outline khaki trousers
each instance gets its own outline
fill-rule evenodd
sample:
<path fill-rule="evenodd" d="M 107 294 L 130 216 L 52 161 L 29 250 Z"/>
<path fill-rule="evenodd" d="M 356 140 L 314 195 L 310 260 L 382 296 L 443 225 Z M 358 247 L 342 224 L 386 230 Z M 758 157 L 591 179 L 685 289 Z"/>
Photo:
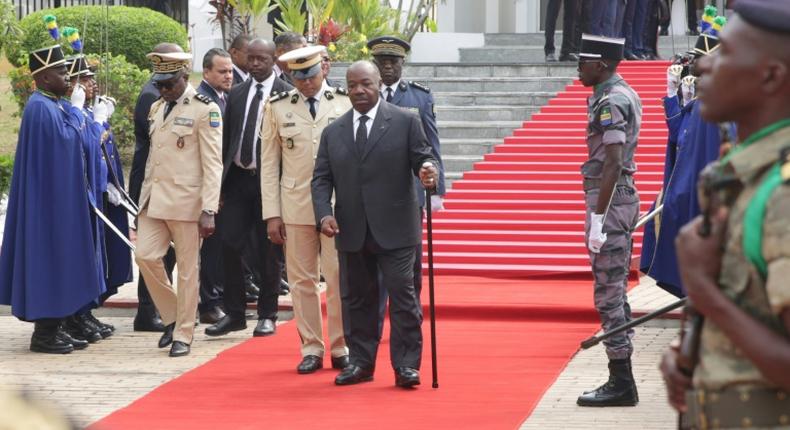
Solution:
<path fill-rule="evenodd" d="M 286 238 L 285 247 L 286 266 L 293 304 L 294 314 L 302 344 L 301 350 L 302 356 L 311 355 L 323 357 L 325 350 L 322 327 L 322 313 L 319 288 L 319 277 L 322 273 L 327 284 L 326 295 L 328 330 L 331 355 L 337 357 L 348 355 L 348 349 L 345 343 L 339 286 L 338 256 L 333 239 L 320 234 L 313 225 L 300 225 L 286 224 Z"/>
<path fill-rule="evenodd" d="M 138 217 L 138 232 L 135 258 L 155 305 L 158 310 L 165 325 L 175 323 L 173 340 L 191 344 L 193 339 L 195 320 L 199 296 L 198 282 L 199 276 L 199 260 L 200 238 L 197 222 L 191 222 L 155 219 L 147 216 L 147 210 L 143 210 Z M 162 259 L 168 250 L 171 239 L 175 246 L 176 260 L 178 276 L 177 292 L 173 287 L 167 275 Z"/>

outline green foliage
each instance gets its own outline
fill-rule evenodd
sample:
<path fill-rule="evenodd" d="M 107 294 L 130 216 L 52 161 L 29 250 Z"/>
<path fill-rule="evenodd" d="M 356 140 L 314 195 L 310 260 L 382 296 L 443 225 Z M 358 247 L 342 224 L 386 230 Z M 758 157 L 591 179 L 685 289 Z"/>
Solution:
<path fill-rule="evenodd" d="M 231 7 L 231 14 L 237 13 L 239 18 L 237 22 L 240 26 L 240 33 L 253 35 L 254 34 L 260 20 L 268 15 L 277 6 L 270 0 L 227 0 L 227 4 Z"/>
<path fill-rule="evenodd" d="M 22 33 L 15 12 L 14 6 L 10 0 L 0 0 L 0 54 L 9 49 L 13 46 L 19 43 L 19 39 Z"/>
<path fill-rule="evenodd" d="M 18 106 L 19 107 L 18 112 L 14 113 L 14 116 L 20 116 L 28 99 L 35 90 L 35 83 L 31 74 L 27 66 L 26 65 L 10 70 L 8 74 L 11 84 L 12 95 Z"/>
<path fill-rule="evenodd" d="M 100 93 L 115 98 L 117 102 L 114 113 L 109 120 L 116 143 L 120 149 L 134 146 L 134 125 L 133 121 L 134 109 L 137 98 L 142 88 L 151 75 L 146 69 L 141 70 L 135 65 L 126 61 L 124 56 L 120 55 L 104 59 L 99 65 L 96 78 L 100 88 Z M 99 56 L 89 56 L 89 62 L 99 62 Z"/>
<path fill-rule="evenodd" d="M 332 14 L 336 21 L 347 24 L 353 32 L 364 35 L 369 38 L 372 38 L 388 34 L 392 35 L 397 33 L 393 26 L 394 19 L 397 13 L 395 10 L 387 6 L 383 6 L 379 0 L 339 0 L 336 3 Z"/>
<path fill-rule="evenodd" d="M 121 6 L 113 6 L 108 8 L 101 6 L 76 6 L 62 8 L 48 9 L 30 14 L 19 22 L 24 34 L 22 41 L 19 45 L 10 47 L 7 57 L 16 66 L 26 64 L 28 53 L 39 48 L 49 46 L 54 42 L 50 36 L 43 21 L 43 17 L 48 14 L 56 15 L 60 29 L 69 26 L 79 29 L 86 55 L 104 53 L 107 43 L 102 39 L 108 38 L 109 51 L 115 55 L 123 55 L 139 68 L 150 68 L 150 63 L 145 56 L 157 44 L 163 42 L 177 43 L 187 51 L 188 43 L 186 30 L 176 21 L 158 12 L 145 8 L 137 8 Z M 60 38 L 65 52 L 72 52 L 65 39 Z"/>
<path fill-rule="evenodd" d="M 13 175 L 14 155 L 0 155 L 0 199 L 7 194 L 10 188 L 12 173 Z"/>
<path fill-rule="evenodd" d="M 332 61 L 343 62 L 351 62 L 369 58 L 369 51 L 367 47 L 367 42 L 368 38 L 363 34 L 352 31 L 348 31 L 342 35 L 338 41 L 329 44 L 328 49 Z"/>
<path fill-rule="evenodd" d="M 275 0 L 281 11 L 281 19 L 276 20 L 278 32 L 291 31 L 302 35 L 307 25 L 307 15 L 301 9 L 304 0 Z"/>

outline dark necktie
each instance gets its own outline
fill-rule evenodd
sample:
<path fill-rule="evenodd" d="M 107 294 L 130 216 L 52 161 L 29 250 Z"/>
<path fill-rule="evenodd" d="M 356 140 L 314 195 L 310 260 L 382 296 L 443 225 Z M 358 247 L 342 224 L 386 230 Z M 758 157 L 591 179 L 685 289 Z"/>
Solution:
<path fill-rule="evenodd" d="M 387 87 L 387 95 L 386 100 L 387 102 L 391 102 L 393 98 L 393 91 L 391 87 Z"/>
<path fill-rule="evenodd" d="M 168 102 L 165 108 L 164 115 L 164 119 L 166 119 L 169 114 L 177 103 L 176 101 L 170 101 L 172 102 Z"/>
<path fill-rule="evenodd" d="M 241 147 L 240 160 L 243 167 L 247 167 L 253 162 L 253 150 L 259 106 L 263 96 L 262 89 L 263 84 L 256 84 L 256 92 L 252 100 L 248 113 L 243 134 Z"/>
<path fill-rule="evenodd" d="M 225 100 L 224 95 L 220 95 L 219 97 L 219 101 L 218 105 L 220 108 L 221 112 L 225 113 L 224 112 L 226 104 Z"/>
<path fill-rule="evenodd" d="M 309 107 L 309 111 L 313 119 L 315 119 L 316 115 L 315 103 L 318 101 L 313 97 L 307 98 L 310 105 Z"/>
<path fill-rule="evenodd" d="M 358 147 L 360 154 L 364 152 L 364 149 L 367 143 L 367 130 L 366 123 L 369 118 L 365 115 L 361 115 L 359 119 L 359 125 L 356 133 L 356 137 L 355 141 Z"/>

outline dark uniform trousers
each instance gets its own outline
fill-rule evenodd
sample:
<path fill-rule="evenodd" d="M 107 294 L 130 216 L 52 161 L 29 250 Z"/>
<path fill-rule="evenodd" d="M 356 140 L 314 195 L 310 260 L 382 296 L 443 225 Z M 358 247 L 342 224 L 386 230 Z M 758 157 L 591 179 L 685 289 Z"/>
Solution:
<path fill-rule="evenodd" d="M 218 305 L 220 301 L 223 282 L 222 277 L 222 242 L 219 235 L 212 235 L 203 240 L 200 251 L 200 286 L 199 290 L 200 296 L 199 312 L 209 312 Z"/>
<path fill-rule="evenodd" d="M 363 247 L 359 252 L 338 251 L 340 270 L 340 288 L 346 335 L 346 342 L 349 347 L 352 364 L 369 369 L 374 368 L 379 342 L 379 315 L 377 311 L 380 301 L 380 285 L 388 293 L 391 329 L 390 342 L 391 361 L 393 368 L 408 367 L 419 369 L 421 362 L 422 338 L 422 310 L 415 298 L 414 275 L 415 247 L 411 247 L 388 250 L 382 248 L 368 229 Z"/>
<path fill-rule="evenodd" d="M 267 235 L 266 223 L 262 219 L 259 171 L 242 169 L 234 164 L 229 169 L 223 188 L 223 205 L 218 216 L 218 230 L 222 239 L 223 269 L 225 276 L 223 299 L 226 313 L 235 318 L 244 318 L 246 299 L 242 255 L 252 232 L 254 245 L 251 249 L 256 254 L 249 263 L 254 266 L 251 269 L 261 274 L 261 283 L 257 306 L 258 318 L 277 319 L 278 295 L 281 273 L 278 260 L 275 256 L 277 246 L 271 243 Z"/>

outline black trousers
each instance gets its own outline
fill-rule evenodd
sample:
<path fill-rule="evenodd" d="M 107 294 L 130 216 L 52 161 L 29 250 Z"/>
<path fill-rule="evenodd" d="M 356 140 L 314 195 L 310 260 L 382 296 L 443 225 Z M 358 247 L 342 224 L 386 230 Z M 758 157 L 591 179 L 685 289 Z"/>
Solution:
<path fill-rule="evenodd" d="M 346 342 L 349 347 L 351 363 L 364 368 L 374 369 L 379 341 L 378 330 L 380 295 L 380 284 L 389 294 L 391 333 L 390 339 L 391 363 L 393 368 L 408 367 L 419 369 L 421 363 L 422 347 L 422 311 L 413 285 L 415 248 L 411 247 L 390 250 L 382 248 L 368 230 L 363 248 L 356 252 L 338 252 L 339 258 L 340 285 L 342 306 L 346 328 Z"/>
<path fill-rule="evenodd" d="M 244 283 L 244 271 L 242 263 L 242 254 L 249 241 L 250 233 L 253 235 L 251 252 L 257 254 L 248 262 L 252 265 L 251 269 L 261 274 L 261 282 L 257 308 L 259 320 L 265 318 L 277 320 L 278 293 L 281 276 L 278 261 L 274 256 L 277 245 L 272 244 L 267 237 L 266 223 L 262 219 L 260 184 L 259 174 L 255 171 L 244 170 L 234 165 L 230 169 L 223 185 L 224 204 L 217 218 L 217 225 L 222 243 L 222 254 L 224 278 L 223 301 L 226 313 L 235 318 L 244 318 L 246 303 L 246 295 Z"/>
<path fill-rule="evenodd" d="M 152 316 L 156 314 L 156 309 L 147 287 L 143 275 L 138 275 L 138 313 L 144 313 L 149 315 L 147 316 Z M 176 262 L 175 250 L 170 246 L 163 260 L 169 278 L 172 283 L 172 275 Z"/>
<path fill-rule="evenodd" d="M 198 308 L 201 313 L 210 311 L 221 303 L 221 292 L 223 288 L 222 255 L 222 242 L 218 235 L 212 235 L 207 238 L 203 239 L 200 252 L 200 283 L 199 287 L 200 303 Z"/>
<path fill-rule="evenodd" d="M 549 0 L 547 7 L 545 26 L 545 39 L 544 52 L 546 55 L 555 53 L 554 39 L 556 27 L 556 22 L 559 15 L 561 4 L 564 8 L 563 25 L 563 36 L 561 49 L 560 51 L 562 55 L 578 52 L 577 37 L 575 36 L 576 28 L 576 22 L 578 21 L 580 12 L 578 5 L 577 0 Z"/>

